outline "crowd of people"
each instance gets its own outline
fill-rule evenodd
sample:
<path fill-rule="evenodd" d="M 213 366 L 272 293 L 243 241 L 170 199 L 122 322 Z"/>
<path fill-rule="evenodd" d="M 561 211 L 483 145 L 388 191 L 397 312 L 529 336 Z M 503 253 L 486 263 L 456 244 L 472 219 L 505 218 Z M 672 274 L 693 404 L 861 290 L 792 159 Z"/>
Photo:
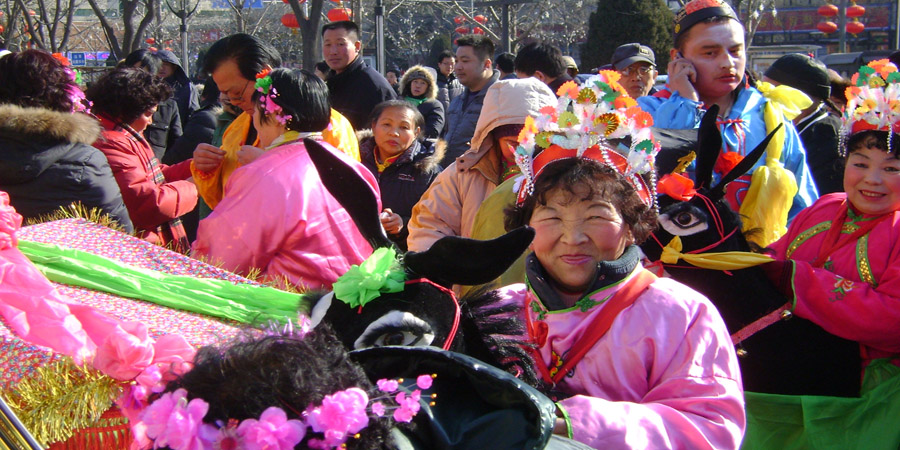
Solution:
<path fill-rule="evenodd" d="M 653 136 L 656 129 L 694 130 L 711 110 L 723 141 L 712 171 L 714 185 L 740 164 L 752 149 L 767 142 L 763 156 L 727 185 L 723 200 L 744 218 L 744 230 L 772 260 L 760 266 L 790 301 L 790 311 L 832 334 L 860 343 L 862 401 L 873 396 L 896 405 L 900 400 L 900 137 L 900 73 L 893 61 L 875 61 L 844 81 L 809 55 L 791 54 L 778 59 L 762 74 L 747 73 L 745 30 L 730 6 L 718 0 L 692 0 L 676 15 L 665 86 L 656 88 L 658 69 L 652 48 L 637 42 L 616 47 L 607 69 L 585 74 L 555 46 L 537 41 L 496 57 L 494 43 L 484 35 L 464 35 L 430 67 L 419 65 L 380 73 L 363 61 L 360 27 L 349 21 L 327 23 L 321 30 L 324 63 L 311 70 L 281 68 L 281 55 L 262 39 L 241 33 L 222 38 L 209 49 L 202 67 L 209 77 L 198 90 L 172 52 L 137 50 L 83 92 L 65 61 L 34 49 L 0 56 L 0 188 L 21 216 L 35 221 L 75 202 L 101 211 L 126 232 L 240 274 L 301 290 L 328 290 L 346 273 L 366 264 L 375 247 L 346 208 L 325 186 L 307 149 L 321 146 L 349 167 L 377 199 L 382 229 L 400 252 L 424 252 L 446 236 L 489 240 L 526 225 L 535 231 L 531 246 L 503 276 L 486 286 L 512 306 L 523 330 L 517 338 L 532 356 L 542 393 L 556 402 L 554 433 L 594 448 L 740 448 L 787 448 L 803 434 L 803 423 L 792 433 L 765 424 L 782 421 L 778 409 L 745 400 L 738 354 L 717 307 L 693 288 L 645 270 L 639 247 L 661 222 L 689 219 L 658 216 L 654 159 L 668 150 Z M 310 361 L 310 356 L 281 359 L 251 354 L 241 342 L 231 350 L 210 350 L 160 398 L 189 394 L 217 408 L 202 420 L 222 434 L 228 421 L 273 420 L 283 443 L 300 444 L 314 406 L 297 392 L 271 393 L 244 407 L 202 387 L 228 352 L 291 370 Z M 354 377 L 334 381 L 279 380 L 279 386 L 337 390 L 364 383 L 360 370 L 341 359 L 341 369 Z M 358 445 L 373 449 L 393 439 L 383 420 Z M 292 339 L 264 341 L 264 351 L 310 352 Z M 704 163 L 684 157 L 678 165 L 688 178 Z M 864 406 L 827 406 L 866 415 Z M 330 448 L 328 441 L 305 440 L 311 448 Z M 711 222 L 680 223 L 684 228 L 716 225 Z M 446 286 L 461 295 L 471 287 Z"/>

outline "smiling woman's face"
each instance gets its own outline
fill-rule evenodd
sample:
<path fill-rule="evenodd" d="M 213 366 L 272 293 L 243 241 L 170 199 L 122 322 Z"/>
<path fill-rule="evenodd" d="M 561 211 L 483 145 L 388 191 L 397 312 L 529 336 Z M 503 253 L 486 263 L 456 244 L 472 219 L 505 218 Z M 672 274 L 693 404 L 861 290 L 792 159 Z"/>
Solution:
<path fill-rule="evenodd" d="M 571 293 L 585 291 L 593 282 L 597 275 L 597 262 L 617 260 L 623 253 L 626 247 L 634 242 L 630 227 L 626 225 L 615 206 L 596 195 L 591 198 L 585 198 L 589 188 L 584 185 L 575 185 L 572 192 L 558 187 L 548 193 L 545 205 L 537 204 L 528 225 L 536 230 L 531 247 L 540 263 L 557 286 Z"/>

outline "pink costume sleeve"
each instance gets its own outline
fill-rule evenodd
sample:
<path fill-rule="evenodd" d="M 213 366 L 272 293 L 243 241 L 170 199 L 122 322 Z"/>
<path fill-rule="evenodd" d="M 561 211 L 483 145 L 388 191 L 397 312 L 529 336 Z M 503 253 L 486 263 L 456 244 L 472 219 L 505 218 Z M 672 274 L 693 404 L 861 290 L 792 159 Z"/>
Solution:
<path fill-rule="evenodd" d="M 895 248 L 891 262 L 877 287 L 873 287 L 867 283 L 847 279 L 825 269 L 812 267 L 808 262 L 795 261 L 793 284 L 796 306 L 795 313 L 820 325 L 828 332 L 847 339 L 857 341 L 866 346 L 892 353 L 900 352 L 900 258 Z"/>
<path fill-rule="evenodd" d="M 659 313 L 663 304 L 650 304 L 642 315 L 639 307 L 621 312 L 609 333 L 643 335 L 630 342 L 638 343 L 618 350 L 622 354 L 607 362 L 612 366 L 592 368 L 592 372 L 614 371 L 623 382 L 614 389 L 619 392 L 602 398 L 597 396 L 577 395 L 560 401 L 559 405 L 569 416 L 574 439 L 596 448 L 615 449 L 737 449 L 740 445 L 746 424 L 742 388 L 736 356 L 724 323 L 715 308 L 708 301 L 704 300 L 694 306 L 681 309 L 689 315 L 677 312 L 679 308 L 670 308 L 671 312 Z M 669 290 L 674 299 L 686 299 L 691 296 L 688 289 L 677 287 Z M 658 280 L 653 286 L 658 287 L 661 283 L 672 284 L 666 280 Z M 638 401 L 625 401 L 630 398 L 639 397 Z M 639 385 L 639 390 L 629 392 Z M 653 325 L 662 322 L 668 325 Z"/>

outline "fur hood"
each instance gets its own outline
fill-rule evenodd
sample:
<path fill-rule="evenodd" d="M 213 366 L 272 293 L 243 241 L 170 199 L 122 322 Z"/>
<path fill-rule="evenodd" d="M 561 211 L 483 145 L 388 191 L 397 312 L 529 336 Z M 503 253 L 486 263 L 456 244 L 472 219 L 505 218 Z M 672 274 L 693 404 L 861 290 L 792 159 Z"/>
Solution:
<path fill-rule="evenodd" d="M 444 156 L 446 152 L 446 142 L 442 139 L 435 142 L 424 141 L 420 139 L 421 149 L 420 154 L 427 154 L 427 156 L 419 158 L 414 157 L 416 169 L 425 172 L 432 170 L 437 167 Z M 375 145 L 373 133 L 371 129 L 363 129 L 356 131 L 356 135 L 359 141 L 360 153 L 360 157 L 363 158 L 367 155 L 373 154 Z"/>
<path fill-rule="evenodd" d="M 413 79 L 420 79 L 424 78 L 428 85 L 428 87 L 425 93 L 425 98 L 432 100 L 436 99 L 437 93 L 436 77 L 433 73 L 434 69 L 420 65 L 416 65 L 409 68 L 402 77 L 399 82 L 399 92 L 401 97 L 412 96 L 409 89 L 409 86 Z"/>
<path fill-rule="evenodd" d="M 87 115 L 79 113 L 64 113 L 43 108 L 29 107 L 21 107 L 16 105 L 6 104 L 0 106 L 0 134 L 12 134 L 24 137 L 31 136 L 41 141 L 53 140 L 90 145 L 96 141 L 100 134 L 100 127 L 97 120 Z"/>

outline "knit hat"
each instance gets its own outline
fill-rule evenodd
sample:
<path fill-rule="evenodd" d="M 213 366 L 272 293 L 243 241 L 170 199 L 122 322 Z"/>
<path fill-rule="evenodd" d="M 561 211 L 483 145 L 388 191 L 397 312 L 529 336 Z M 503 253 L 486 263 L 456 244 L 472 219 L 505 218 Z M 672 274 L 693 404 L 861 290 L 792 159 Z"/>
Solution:
<path fill-rule="evenodd" d="M 738 22 L 738 18 L 732 8 L 723 0 L 692 0 L 686 4 L 675 16 L 674 21 L 674 38 L 676 39 L 694 25 L 709 18 L 716 17 L 724 17 L 733 19 Z"/>
<path fill-rule="evenodd" d="M 797 53 L 784 55 L 775 61 L 766 71 L 763 75 L 777 82 L 797 89 L 812 97 L 822 100 L 828 99 L 831 94 L 831 86 L 826 68 L 823 63 L 804 54 Z"/>

